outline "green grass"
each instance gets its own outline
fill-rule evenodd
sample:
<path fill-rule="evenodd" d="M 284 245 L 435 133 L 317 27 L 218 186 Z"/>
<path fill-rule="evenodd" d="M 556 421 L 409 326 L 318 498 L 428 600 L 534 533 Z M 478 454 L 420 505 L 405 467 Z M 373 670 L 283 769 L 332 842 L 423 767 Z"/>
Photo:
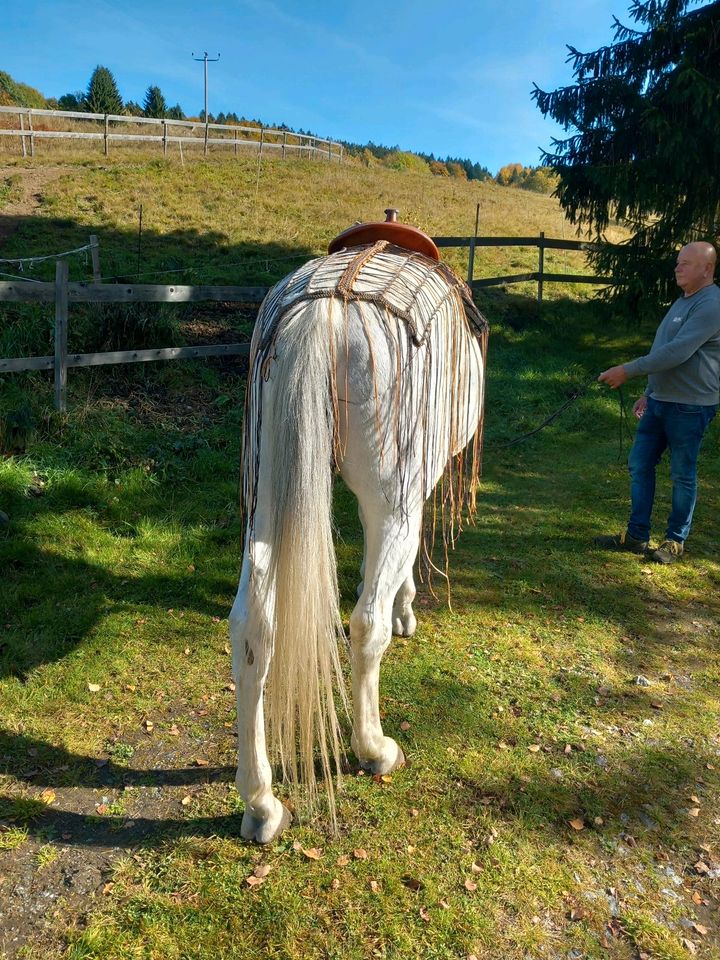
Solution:
<path fill-rule="evenodd" d="M 596 304 L 559 298 L 542 306 L 496 290 L 481 303 L 492 321 L 484 470 L 477 523 L 464 532 L 451 559 L 452 610 L 420 589 L 417 636 L 392 643 L 381 678 L 384 726 L 402 745 L 411 763 L 385 783 L 349 773 L 338 796 L 340 834 L 331 836 L 323 813 L 299 823 L 271 849 L 252 848 L 239 838 L 241 803 L 233 788 L 234 709 L 226 621 L 238 579 L 241 534 L 236 511 L 243 380 L 231 365 L 177 365 L 72 372 L 67 417 L 51 413 L 51 388 L 44 376 L 4 378 L 0 403 L 16 451 L 0 460 L 0 507 L 11 521 L 0 529 L 0 703 L 0 857 L 26 858 L 44 878 L 64 868 L 78 849 L 89 860 L 118 845 L 132 852 L 116 863 L 106 896 L 57 908 L 53 947 L 39 930 L 26 955 L 83 960 L 217 960 L 255 956 L 291 958 L 600 958 L 681 960 L 686 937 L 704 959 L 718 956 L 717 885 L 720 783 L 717 517 L 720 511 L 720 466 L 714 426 L 703 451 L 696 525 L 684 563 L 665 569 L 588 548 L 596 531 L 619 530 L 626 516 L 628 489 L 616 394 L 595 386 L 544 433 L 517 447 L 499 445 L 539 423 L 591 374 L 644 349 L 649 331 L 628 329 Z M 559 215 L 549 200 L 506 190 L 305 164 L 263 167 L 258 195 L 249 161 L 190 166 L 113 162 L 83 165 L 51 185 L 36 244 L 70 243 L 109 224 L 100 246 L 107 261 L 131 270 L 132 202 L 150 203 L 148 267 L 192 261 L 214 278 L 243 283 L 251 275 L 222 273 L 222 237 L 233 255 L 244 245 L 318 252 L 337 230 L 392 203 L 430 232 L 467 233 L 474 219 L 475 194 L 486 204 L 481 231 L 559 233 Z M 345 618 L 350 615 L 362 549 L 353 497 L 338 483 L 336 494 L 339 572 Z M 669 481 L 663 467 L 658 492 L 659 515 L 668 505 Z M 245 881 L 262 864 L 271 870 L 254 888 Z M 28 249 L 30 233 L 13 238 L 15 251 Z M 194 236 L 193 258 L 177 239 Z M 214 216 L 218 238 L 204 239 Z M 66 235 L 50 233 L 67 216 Z"/>
<path fill-rule="evenodd" d="M 24 455 L 1 463 L 0 489 L 11 523 L 0 536 L 0 561 L 8 572 L 2 597 L 5 790 L 30 835 L 51 822 L 74 788 L 99 784 L 96 758 L 110 758 L 112 802 L 78 831 L 103 822 L 132 842 L 124 823 L 147 817 L 147 790 L 159 784 L 167 802 L 135 856 L 118 864 L 111 892 L 92 908 L 88 929 L 71 937 L 69 958 L 368 957 L 516 957 L 556 955 L 681 958 L 686 935 L 710 958 L 716 930 L 703 938 L 681 924 L 705 918 L 692 893 L 713 903 L 713 884 L 692 866 L 718 844 L 718 565 L 714 538 L 720 468 L 712 433 L 704 454 L 697 524 L 687 562 L 669 569 L 651 568 L 631 556 L 606 556 L 587 548 L 594 531 L 620 528 L 627 507 L 626 471 L 618 450 L 617 397 L 596 387 L 541 436 L 516 448 L 495 445 L 542 420 L 591 371 L 638 350 L 639 337 L 611 327 L 597 308 L 562 302 L 544 307 L 543 325 L 494 326 L 487 403 L 487 445 L 478 523 L 463 534 L 452 558 L 453 610 L 420 591 L 418 636 L 394 643 L 384 662 L 382 701 L 385 727 L 401 742 L 412 763 L 386 783 L 349 775 L 339 795 L 340 835 L 332 837 L 322 816 L 298 826 L 269 851 L 251 848 L 238 838 L 240 804 L 231 786 L 233 709 L 225 623 L 237 578 L 240 532 L 235 516 L 241 382 L 208 372 L 190 424 L 169 413 L 158 430 L 137 415 L 81 402 L 88 383 L 76 378 L 69 417 L 43 426 Z M 359 530 L 350 494 L 338 488 L 339 568 L 346 617 L 350 613 L 360 554 Z M 59 771 L 50 781 L 61 798 L 47 807 L 23 773 L 27 765 Z M 194 382 L 192 369 L 167 367 L 153 378 L 170 395 Z M 254 890 L 244 881 L 260 863 L 272 869 Z M 227 774 L 204 783 L 198 757 Z M 173 784 L 162 770 L 190 770 L 189 785 Z M 310 860 L 292 844 L 323 850 L 320 860 Z M 668 500 L 666 476 L 657 495 L 662 509 Z M 25 493 L 40 477 L 42 496 Z M 652 682 L 648 689 L 634 683 L 640 673 Z"/>

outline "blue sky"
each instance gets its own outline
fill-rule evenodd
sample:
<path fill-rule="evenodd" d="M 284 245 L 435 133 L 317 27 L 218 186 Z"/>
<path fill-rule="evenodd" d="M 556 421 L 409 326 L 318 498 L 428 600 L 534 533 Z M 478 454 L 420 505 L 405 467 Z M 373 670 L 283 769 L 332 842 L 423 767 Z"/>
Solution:
<path fill-rule="evenodd" d="M 84 88 L 98 62 L 112 69 L 124 98 L 141 102 L 148 84 L 159 84 L 169 104 L 179 102 L 187 114 L 198 114 L 203 104 L 202 64 L 193 62 L 191 53 L 222 57 L 210 66 L 209 111 L 227 111 L 355 142 L 372 142 L 470 159 L 495 171 L 506 162 L 534 164 L 559 128 L 543 119 L 530 97 L 533 82 L 548 90 L 571 81 L 566 43 L 587 51 L 610 41 L 613 14 L 627 23 L 629 0 L 456 0 L 444 6 L 435 0 L 346 0 L 342 3 L 280 0 L 234 0 L 199 2 L 156 0 L 114 2 L 78 0 L 26 1 L 5 6 L 0 24 L 0 68 L 52 97 Z"/>

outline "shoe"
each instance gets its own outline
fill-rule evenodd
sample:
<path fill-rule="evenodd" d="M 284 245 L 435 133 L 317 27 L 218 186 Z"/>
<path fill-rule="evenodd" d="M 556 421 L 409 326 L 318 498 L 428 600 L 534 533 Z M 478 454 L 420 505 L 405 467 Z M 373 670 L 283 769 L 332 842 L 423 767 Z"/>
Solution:
<path fill-rule="evenodd" d="M 659 547 L 649 553 L 649 559 L 662 564 L 668 564 L 676 562 L 682 555 L 684 550 L 683 543 L 675 540 L 666 540 L 661 543 Z"/>
<path fill-rule="evenodd" d="M 633 538 L 627 532 L 619 533 L 621 534 L 596 536 L 593 541 L 595 546 L 608 550 L 629 552 L 634 554 L 643 555 L 648 547 L 648 541 L 644 541 Z"/>

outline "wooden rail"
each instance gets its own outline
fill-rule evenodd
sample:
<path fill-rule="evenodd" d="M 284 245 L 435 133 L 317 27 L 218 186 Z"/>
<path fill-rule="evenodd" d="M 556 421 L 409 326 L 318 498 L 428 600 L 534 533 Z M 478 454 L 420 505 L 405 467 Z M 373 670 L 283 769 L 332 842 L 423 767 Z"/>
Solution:
<path fill-rule="evenodd" d="M 18 116 L 19 128 L 0 128 L 0 136 L 19 138 L 22 157 L 34 157 L 36 140 L 69 139 L 103 141 L 104 153 L 108 156 L 112 142 L 152 142 L 160 145 L 167 156 L 168 144 L 176 144 L 180 147 L 202 145 L 206 154 L 208 145 L 232 147 L 236 155 L 239 147 L 252 147 L 262 154 L 264 150 L 278 151 L 283 158 L 292 150 L 300 155 L 322 159 L 342 161 L 344 149 L 341 143 L 327 139 L 274 128 L 177 120 L 16 107 L 12 106 L 0 106 L 0 115 Z M 103 129 L 92 131 L 36 129 L 32 118 L 54 118 L 101 123 Z M 126 133 L 113 131 L 111 125 L 148 125 L 149 133 Z M 220 132 L 225 135 L 212 136 L 209 131 Z M 184 135 L 178 135 L 181 130 L 186 131 Z M 177 133 L 169 134 L 174 129 Z"/>
<path fill-rule="evenodd" d="M 597 285 L 612 285 L 615 281 L 610 278 L 582 274 L 566 274 L 547 272 L 544 266 L 544 250 L 549 249 L 588 252 L 607 249 L 609 245 L 584 241 L 547 238 L 542 231 L 538 236 L 512 237 L 489 237 L 485 236 L 465 237 L 443 237 L 433 238 L 438 248 L 448 248 L 469 247 L 467 282 L 473 290 L 492 286 L 528 282 L 538 282 L 537 296 L 538 302 L 542 302 L 545 282 L 586 283 Z M 475 279 L 474 274 L 475 250 L 480 247 L 497 247 L 499 246 L 529 246 L 538 248 L 538 270 L 521 274 L 505 275 Z"/>
<path fill-rule="evenodd" d="M 66 411 L 67 373 L 69 368 L 178 359 L 194 359 L 222 356 L 248 356 L 250 347 L 249 343 L 222 344 L 202 346 L 176 347 L 92 353 L 67 353 L 69 303 L 107 303 L 158 302 L 181 303 L 204 301 L 221 301 L 259 304 L 267 293 L 268 287 L 160 285 L 154 284 L 102 284 L 68 283 L 68 261 L 57 260 L 55 282 L 9 281 L 0 282 L 0 302 L 55 303 L 54 356 L 10 358 L 0 359 L 0 374 L 34 370 L 54 370 L 55 408 L 61 411 Z"/>

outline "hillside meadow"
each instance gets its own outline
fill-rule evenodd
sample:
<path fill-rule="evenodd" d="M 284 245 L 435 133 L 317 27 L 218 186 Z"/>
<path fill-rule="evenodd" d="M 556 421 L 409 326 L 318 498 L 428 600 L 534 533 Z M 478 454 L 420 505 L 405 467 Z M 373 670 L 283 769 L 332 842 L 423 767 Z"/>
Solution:
<path fill-rule="evenodd" d="M 595 532 L 620 529 L 627 506 L 626 456 L 631 432 L 614 393 L 592 386 L 559 420 L 524 444 L 503 445 L 537 425 L 595 372 L 646 349 L 650 333 L 591 299 L 591 289 L 547 286 L 548 301 L 538 308 L 530 287 L 489 292 L 480 301 L 491 322 L 484 465 L 477 521 L 464 531 L 450 560 L 452 606 L 420 586 L 416 637 L 394 641 L 385 659 L 380 693 L 385 725 L 409 757 L 407 767 L 377 782 L 361 773 L 350 751 L 338 798 L 339 832 L 280 785 L 279 794 L 296 809 L 297 824 L 269 849 L 250 846 L 239 838 L 241 803 L 234 789 L 234 704 L 226 624 L 239 573 L 238 469 L 244 372 L 241 362 L 174 363 L 70 372 L 68 415 L 54 414 L 46 375 L 0 377 L 3 458 L 0 466 L 0 683 L 0 957 L 63 960 L 233 960 L 247 957 L 529 960 L 674 960 L 718 957 L 720 842 L 719 458 L 715 426 L 703 451 L 696 526 L 684 562 L 667 569 L 590 548 Z M 470 234 L 480 202 L 480 233 L 572 235 L 551 198 L 507 188 L 362 167 L 243 158 L 180 163 L 120 154 L 107 160 L 76 155 L 7 163 L 0 174 L 0 228 L 7 226 L 3 257 L 67 250 L 98 234 L 104 275 L 164 282 L 270 283 L 304 258 L 322 253 L 329 239 L 355 220 L 380 218 L 388 205 L 433 235 Z M 194 306 L 149 311 L 71 310 L 71 337 L 85 344 L 152 345 L 249 336 L 254 316 L 238 306 Z M 362 548 L 354 500 L 338 482 L 335 512 L 343 616 L 351 613 Z M 6 304 L 0 323 L 0 356 L 50 349 L 51 311 Z M 534 269 L 536 251 L 482 250 L 476 276 Z M 545 263 L 582 272 L 582 263 L 559 251 Z M 667 469 L 661 468 L 657 500 L 663 513 L 669 497 Z M 138 207 L 143 204 L 143 234 L 138 255 Z M 642 387 L 632 383 L 623 398 L 629 405 Z M 70 276 L 89 276 L 79 260 Z M 464 273 L 464 254 L 451 260 Z"/>

